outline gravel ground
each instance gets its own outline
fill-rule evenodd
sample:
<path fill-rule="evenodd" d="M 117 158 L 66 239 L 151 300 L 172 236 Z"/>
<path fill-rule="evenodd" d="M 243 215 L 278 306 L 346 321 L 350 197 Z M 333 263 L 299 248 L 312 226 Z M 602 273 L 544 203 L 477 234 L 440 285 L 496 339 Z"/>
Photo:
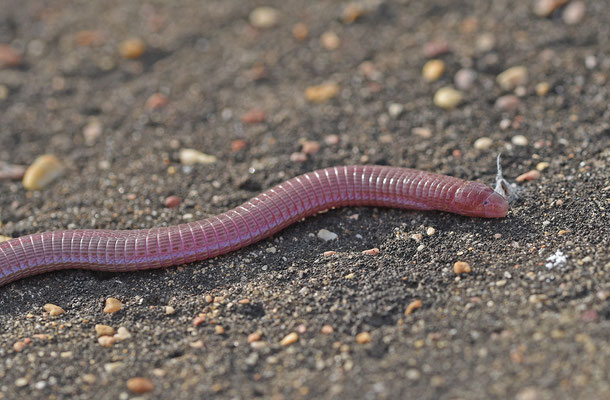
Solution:
<path fill-rule="evenodd" d="M 518 183 L 520 196 L 504 220 L 480 220 L 442 213 L 363 208 L 333 210 L 293 225 L 274 237 L 237 252 L 187 266 L 125 274 L 65 271 L 29 278 L 0 288 L 0 399 L 255 398 L 287 399 L 316 398 L 518 399 L 606 399 L 610 390 L 610 262 L 609 249 L 610 165 L 609 61 L 610 11 L 606 0 L 572 1 L 553 10 L 535 9 L 534 2 L 553 6 L 554 1 L 362 1 L 257 1 L 223 0 L 167 2 L 1 0 L 0 46 L 0 162 L 28 166 L 39 154 L 54 153 L 66 167 L 64 174 L 42 190 L 26 191 L 20 180 L 0 179 L 0 234 L 11 237 L 47 230 L 73 228 L 132 229 L 175 224 L 219 213 L 292 176 L 326 166 L 365 163 L 413 167 L 490 183 L 495 179 L 495 156 L 501 151 L 505 175 L 511 181 L 528 170 L 533 180 Z M 454 84 L 454 77 L 461 68 L 461 103 L 437 107 L 432 99 L 439 88 Z M 192 148 L 217 157 L 214 162 L 184 166 L 179 149 Z M 502 88 L 496 77 L 515 65 L 523 68 Z M 110 314 L 103 311 L 106 299 L 119 298 L 123 309 Z M 338 234 L 337 240 L 324 241 L 316 236 L 322 228 Z M 274 11 L 253 18 L 249 12 L 262 5 L 274 7 Z M 454 262 L 468 262 L 471 272 L 456 275 Z M 183 199 L 177 208 L 163 205 L 170 194 Z M 431 68 L 421 77 L 425 62 L 438 58 Z M 378 255 L 361 253 L 378 247 Z"/>

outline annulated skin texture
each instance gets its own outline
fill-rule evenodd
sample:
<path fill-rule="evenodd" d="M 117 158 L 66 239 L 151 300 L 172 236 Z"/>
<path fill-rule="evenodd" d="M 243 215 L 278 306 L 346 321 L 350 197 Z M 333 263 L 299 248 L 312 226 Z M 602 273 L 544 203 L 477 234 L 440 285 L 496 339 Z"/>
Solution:
<path fill-rule="evenodd" d="M 437 210 L 475 217 L 498 218 L 505 217 L 509 207 L 506 200 L 484 184 L 418 170 L 384 166 L 341 166 L 314 171 L 294 178 L 274 187 L 230 211 L 199 221 L 168 227 L 137 230 L 66 230 L 40 233 L 24 236 L 0 243 L 0 286 L 25 277 L 50 271 L 73 268 L 121 272 L 173 266 L 206 259 L 237 250 L 270 236 L 301 219 L 326 209 L 347 206 L 376 206 L 422 210 Z"/>

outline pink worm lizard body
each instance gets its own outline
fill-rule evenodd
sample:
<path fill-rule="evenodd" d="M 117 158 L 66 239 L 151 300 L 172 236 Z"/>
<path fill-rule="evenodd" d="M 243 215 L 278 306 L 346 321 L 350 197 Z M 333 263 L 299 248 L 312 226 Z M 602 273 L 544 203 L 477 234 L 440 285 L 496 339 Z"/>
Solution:
<path fill-rule="evenodd" d="M 236 250 L 268 237 L 297 221 L 326 209 L 345 206 L 376 206 L 423 210 L 438 210 L 476 217 L 499 218 L 506 216 L 509 206 L 505 198 L 484 184 L 413 169 L 383 166 L 344 166 L 323 169 L 301 175 L 276 186 L 229 211 L 203 220 L 168 227 L 134 230 L 65 230 L 39 233 L 23 236 L 0 243 L 0 286 L 25 277 L 55 270 L 75 268 L 105 271 L 131 271 L 180 265 L 210 258 Z"/>

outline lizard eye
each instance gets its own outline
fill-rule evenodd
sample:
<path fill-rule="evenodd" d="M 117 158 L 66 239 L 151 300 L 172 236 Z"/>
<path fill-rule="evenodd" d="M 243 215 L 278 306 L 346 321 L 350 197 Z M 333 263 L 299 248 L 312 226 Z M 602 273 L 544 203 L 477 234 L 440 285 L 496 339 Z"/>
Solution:
<path fill-rule="evenodd" d="M 483 205 L 485 205 L 489 204 L 489 201 L 487 200 L 486 199 L 483 203 Z"/>

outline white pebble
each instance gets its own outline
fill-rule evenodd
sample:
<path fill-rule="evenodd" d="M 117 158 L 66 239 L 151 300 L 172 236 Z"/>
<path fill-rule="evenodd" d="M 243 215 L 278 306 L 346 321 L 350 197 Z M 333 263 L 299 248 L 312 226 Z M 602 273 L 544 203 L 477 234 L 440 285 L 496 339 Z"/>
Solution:
<path fill-rule="evenodd" d="M 338 238 L 338 235 L 332 232 L 325 229 L 321 229 L 317 234 L 318 238 L 323 239 L 321 240 L 327 241 L 334 240 Z"/>
<path fill-rule="evenodd" d="M 395 118 L 397 117 L 403 112 L 404 108 L 402 104 L 395 103 L 391 103 L 388 108 L 388 112 L 391 117 Z"/>
<path fill-rule="evenodd" d="M 525 66 L 516 66 L 508 69 L 498 75 L 496 79 L 498 83 L 502 89 L 508 91 L 513 89 L 518 86 L 522 86 L 526 84 L 528 80 L 528 72 Z"/>
<path fill-rule="evenodd" d="M 492 146 L 493 142 L 491 138 L 486 137 L 482 137 L 477 139 L 474 143 L 474 148 L 480 150 L 486 150 L 488 149 Z"/>
<path fill-rule="evenodd" d="M 525 136 L 521 135 L 517 135 L 513 137 L 512 137 L 511 141 L 514 145 L 521 146 L 525 146 L 528 144 L 528 140 Z"/>
<path fill-rule="evenodd" d="M 462 102 L 463 96 L 461 92 L 451 87 L 447 86 L 439 89 L 435 94 L 433 100 L 434 104 L 438 107 L 448 110 L 454 109 L 456 107 Z"/>
<path fill-rule="evenodd" d="M 255 27 L 265 29 L 273 27 L 277 24 L 280 16 L 279 12 L 275 9 L 270 7 L 263 7 L 265 6 L 256 8 L 250 13 L 249 18 L 250 23 Z"/>
<path fill-rule="evenodd" d="M 185 148 L 180 150 L 179 155 L 180 161 L 183 165 L 204 164 L 214 164 L 217 160 L 216 156 L 205 154 L 194 149 Z"/>

